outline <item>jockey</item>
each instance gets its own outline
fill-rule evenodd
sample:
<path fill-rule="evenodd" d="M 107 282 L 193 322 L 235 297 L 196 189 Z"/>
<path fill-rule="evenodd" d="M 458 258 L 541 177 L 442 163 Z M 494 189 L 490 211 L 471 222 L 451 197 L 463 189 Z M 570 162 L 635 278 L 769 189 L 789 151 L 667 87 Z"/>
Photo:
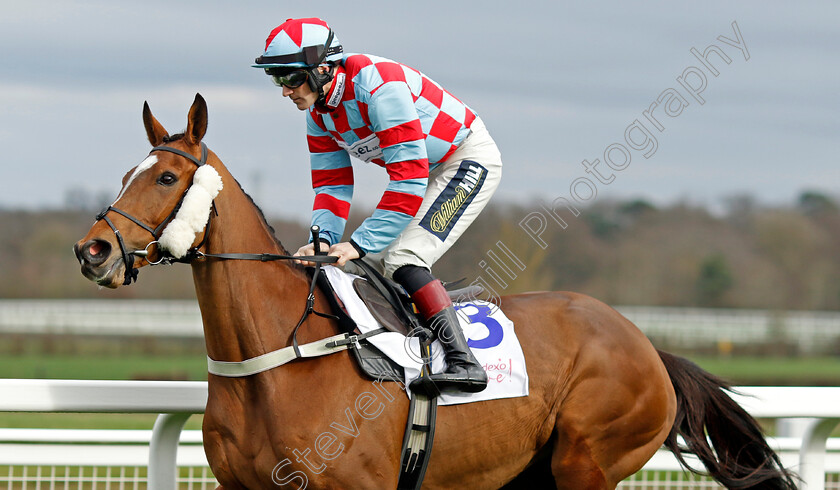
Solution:
<path fill-rule="evenodd" d="M 342 267 L 348 260 L 361 258 L 404 287 L 444 347 L 447 369 L 442 373 L 429 376 L 440 391 L 479 392 L 487 386 L 487 375 L 469 350 L 450 299 L 441 282 L 431 275 L 431 267 L 453 244 L 480 213 L 499 185 L 502 163 L 498 149 L 477 114 L 431 79 L 409 66 L 368 54 L 345 54 L 339 40 L 326 22 L 317 18 L 291 19 L 272 30 L 254 67 L 263 69 L 301 111 L 306 111 L 307 135 L 315 197 L 312 224 L 321 227 L 321 240 Z M 346 240 L 342 240 L 353 190 L 351 157 L 384 167 L 390 180 L 374 212 Z M 315 255 L 312 242 L 298 249 L 297 255 Z"/>

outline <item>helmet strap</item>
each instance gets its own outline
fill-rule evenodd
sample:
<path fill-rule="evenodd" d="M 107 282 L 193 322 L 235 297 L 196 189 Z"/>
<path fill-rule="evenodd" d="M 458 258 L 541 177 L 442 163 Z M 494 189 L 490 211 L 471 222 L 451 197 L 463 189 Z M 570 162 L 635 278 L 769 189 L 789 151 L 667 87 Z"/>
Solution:
<path fill-rule="evenodd" d="M 309 72 L 308 82 L 313 91 L 318 94 L 318 98 L 315 104 L 323 105 L 326 100 L 326 94 L 323 87 L 333 79 L 334 66 L 330 63 L 327 64 L 328 68 L 325 74 L 320 72 L 319 67 L 327 55 L 327 51 L 331 44 L 335 34 L 330 28 L 327 38 L 319 55 L 317 63 L 314 63 Z"/>
<path fill-rule="evenodd" d="M 326 94 L 323 87 L 328 83 L 333 80 L 335 67 L 331 64 L 328 64 L 328 69 L 325 73 L 321 73 L 319 66 L 315 66 L 309 69 L 309 77 L 307 77 L 307 81 L 312 91 L 319 95 L 316 101 L 316 104 L 323 105 L 326 100 Z"/>

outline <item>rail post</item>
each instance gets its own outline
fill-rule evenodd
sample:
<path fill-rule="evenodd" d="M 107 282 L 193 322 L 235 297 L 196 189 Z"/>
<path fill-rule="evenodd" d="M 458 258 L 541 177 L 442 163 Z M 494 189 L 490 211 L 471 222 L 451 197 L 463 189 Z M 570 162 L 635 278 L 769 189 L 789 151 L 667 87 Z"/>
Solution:
<path fill-rule="evenodd" d="M 834 429 L 840 422 L 840 418 L 823 418 L 811 420 L 803 436 L 800 451 L 800 474 L 803 490 L 825 490 L 825 455 L 828 438 Z"/>
<path fill-rule="evenodd" d="M 159 490 L 175 490 L 177 486 L 177 451 L 181 433 L 184 425 L 192 413 L 171 413 L 158 415 L 154 425 L 149 450 L 148 483 L 150 489 Z"/>

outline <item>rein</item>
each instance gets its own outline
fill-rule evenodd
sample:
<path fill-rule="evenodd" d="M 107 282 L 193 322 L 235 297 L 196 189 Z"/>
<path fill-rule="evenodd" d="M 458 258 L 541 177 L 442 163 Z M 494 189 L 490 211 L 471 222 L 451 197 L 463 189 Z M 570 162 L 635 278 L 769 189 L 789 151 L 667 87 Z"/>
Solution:
<path fill-rule="evenodd" d="M 293 331 L 292 338 L 292 347 L 295 357 L 289 360 L 305 357 L 302 353 L 296 337 L 299 329 L 309 315 L 313 313 L 318 316 L 338 320 L 338 316 L 320 312 L 314 310 L 315 297 L 314 293 L 319 275 L 322 271 L 321 264 L 337 262 L 338 257 L 326 255 L 326 252 L 320 252 L 320 226 L 314 225 L 310 228 L 316 255 L 312 256 L 295 256 L 265 253 L 231 253 L 209 254 L 193 249 L 189 259 L 211 258 L 225 260 L 253 260 L 264 262 L 283 260 L 294 260 L 301 259 L 316 263 L 311 281 L 304 312 Z"/>
<path fill-rule="evenodd" d="M 228 253 L 210 254 L 202 252 L 195 248 L 191 250 L 185 258 L 187 262 L 197 259 L 209 258 L 223 260 L 251 260 L 264 262 L 302 259 L 316 263 L 307 296 L 305 310 L 292 332 L 292 345 L 243 361 L 217 361 L 207 356 L 208 373 L 225 377 L 241 377 L 248 376 L 274 368 L 300 358 L 315 357 L 331 354 L 348 348 L 363 338 L 385 332 L 384 328 L 367 334 L 357 335 L 341 334 L 300 346 L 297 340 L 297 332 L 310 314 L 330 319 L 339 320 L 338 316 L 314 310 L 315 292 L 317 280 L 322 271 L 322 264 L 335 263 L 339 258 L 335 256 L 329 256 L 319 250 L 320 244 L 319 236 L 320 228 L 315 224 L 311 228 L 316 256 L 296 256 L 266 253 Z"/>

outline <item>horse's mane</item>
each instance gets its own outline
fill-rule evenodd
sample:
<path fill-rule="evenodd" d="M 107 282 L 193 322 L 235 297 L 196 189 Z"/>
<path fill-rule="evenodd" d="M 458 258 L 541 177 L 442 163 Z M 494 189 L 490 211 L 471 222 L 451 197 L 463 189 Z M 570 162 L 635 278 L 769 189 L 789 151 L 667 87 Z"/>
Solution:
<path fill-rule="evenodd" d="M 163 143 L 168 143 L 180 140 L 185 136 L 185 133 L 181 132 L 182 133 L 177 133 L 173 135 L 165 135 L 163 138 Z"/>
<path fill-rule="evenodd" d="M 276 236 L 276 232 L 273 227 L 266 218 L 264 213 L 249 194 L 245 192 L 238 180 L 234 176 L 234 180 L 240 189 L 257 211 L 259 216 L 270 232 L 274 240 L 281 250 L 282 254 L 288 255 L 290 254 L 285 248 L 280 241 Z"/>

